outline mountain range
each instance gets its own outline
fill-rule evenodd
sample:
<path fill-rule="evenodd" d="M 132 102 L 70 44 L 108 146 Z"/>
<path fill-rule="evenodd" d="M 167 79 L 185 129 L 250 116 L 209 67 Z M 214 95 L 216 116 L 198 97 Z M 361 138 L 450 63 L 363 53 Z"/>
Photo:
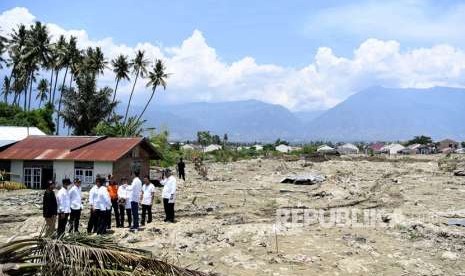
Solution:
<path fill-rule="evenodd" d="M 392 141 L 409 139 L 417 135 L 428 135 L 435 139 L 450 138 L 465 141 L 465 89 L 438 87 L 426 89 L 401 89 L 374 87 L 355 94 L 334 107 L 324 111 L 292 112 L 284 107 L 254 100 L 213 103 L 192 103 L 173 105 L 152 104 L 144 117 L 148 125 L 169 130 L 171 139 L 178 140 L 195 140 L 197 131 L 208 131 L 221 136 L 227 132 L 230 141 L 252 142 L 256 141 L 267 142 L 274 141 L 279 138 L 294 142 L 314 140 L 349 141 Z"/>

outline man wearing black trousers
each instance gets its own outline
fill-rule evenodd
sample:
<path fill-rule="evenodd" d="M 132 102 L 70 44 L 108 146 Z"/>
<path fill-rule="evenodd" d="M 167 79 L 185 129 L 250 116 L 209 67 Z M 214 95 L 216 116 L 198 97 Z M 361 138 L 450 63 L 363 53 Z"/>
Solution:
<path fill-rule="evenodd" d="M 95 207 L 95 203 L 96 201 L 98 188 L 96 184 L 90 189 L 89 194 L 88 202 L 90 207 L 90 214 L 87 229 L 87 233 L 89 234 L 98 232 L 97 231 L 97 212 Z"/>
<path fill-rule="evenodd" d="M 183 179 L 185 182 L 185 163 L 184 163 L 182 158 L 180 158 L 180 160 L 178 164 L 177 165 L 178 169 L 178 173 L 179 179 Z"/>
<path fill-rule="evenodd" d="M 163 185 L 163 189 L 162 194 L 165 213 L 165 222 L 170 222 L 174 223 L 175 221 L 174 207 L 175 201 L 176 184 L 176 180 L 174 176 L 173 177 L 171 171 L 172 170 L 166 169 L 163 175 L 163 179 L 159 182 Z"/>
<path fill-rule="evenodd" d="M 142 195 L 142 199 L 141 203 L 142 207 L 142 212 L 141 225 L 145 225 L 146 218 L 146 214 L 148 214 L 148 218 L 147 223 L 151 223 L 152 221 L 152 207 L 153 199 L 155 191 L 155 187 L 150 181 L 148 176 L 143 177 Z"/>
<path fill-rule="evenodd" d="M 108 206 L 111 206 L 111 202 L 107 187 L 103 186 L 102 187 L 103 180 L 99 176 L 96 180 L 96 186 L 98 187 L 95 205 L 97 221 L 97 234 L 101 235 L 102 234 L 106 234 L 107 226 L 107 212 Z"/>
<path fill-rule="evenodd" d="M 80 217 L 81 216 L 82 204 L 81 198 L 82 198 L 81 188 L 81 184 L 80 179 L 75 178 L 74 183 L 70 189 L 69 188 L 70 204 L 71 210 L 69 222 L 70 226 L 69 232 L 78 232 Z"/>
<path fill-rule="evenodd" d="M 126 212 L 128 223 L 128 227 L 131 227 L 132 220 L 131 209 L 131 203 L 130 199 L 131 193 L 130 187 L 128 183 L 128 179 L 126 178 L 122 178 L 121 181 L 122 185 L 118 187 L 118 201 L 119 207 L 120 223 L 121 227 L 124 227 L 124 225 L 125 218 L 124 217 Z"/>
<path fill-rule="evenodd" d="M 57 234 L 58 236 L 62 235 L 65 231 L 71 209 L 70 208 L 70 198 L 67 187 L 72 183 L 69 179 L 63 179 L 62 183 L 62 187 L 59 191 L 57 195 L 58 211 L 58 223 Z"/>

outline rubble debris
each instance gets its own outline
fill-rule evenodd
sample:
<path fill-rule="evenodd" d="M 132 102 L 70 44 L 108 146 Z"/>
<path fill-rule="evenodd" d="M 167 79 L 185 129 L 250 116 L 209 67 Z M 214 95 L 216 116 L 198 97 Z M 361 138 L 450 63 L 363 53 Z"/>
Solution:
<path fill-rule="evenodd" d="M 311 173 L 311 174 L 300 175 L 292 176 L 288 176 L 284 178 L 279 182 L 282 183 L 288 183 L 298 185 L 311 185 L 323 182 L 325 180 L 325 176 L 320 174 L 315 174 Z"/>

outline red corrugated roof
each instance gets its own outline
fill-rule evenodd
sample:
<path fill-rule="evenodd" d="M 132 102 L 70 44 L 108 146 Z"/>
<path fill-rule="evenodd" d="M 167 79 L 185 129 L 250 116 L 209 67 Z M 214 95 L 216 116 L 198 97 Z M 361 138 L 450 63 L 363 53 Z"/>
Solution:
<path fill-rule="evenodd" d="M 71 136 L 67 137 L 57 136 L 30 136 L 25 139 L 8 148 L 0 153 L 0 159 L 23 160 L 66 160 L 89 161 L 114 161 L 118 160 L 138 144 L 143 143 L 144 148 L 148 150 L 152 158 L 157 158 L 160 156 L 150 144 L 145 139 L 140 137 L 134 138 L 115 138 L 92 136 Z"/>

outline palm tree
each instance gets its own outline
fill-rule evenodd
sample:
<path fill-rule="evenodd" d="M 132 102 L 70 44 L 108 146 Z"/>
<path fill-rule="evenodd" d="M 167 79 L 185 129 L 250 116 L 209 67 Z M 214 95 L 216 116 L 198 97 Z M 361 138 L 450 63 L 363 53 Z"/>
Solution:
<path fill-rule="evenodd" d="M 60 90 L 60 97 L 58 103 L 57 115 L 56 126 L 56 135 L 60 134 L 59 133 L 59 131 L 61 106 L 64 90 L 65 92 L 65 83 L 68 71 L 70 67 L 71 63 L 72 55 L 76 48 L 77 48 L 76 43 L 76 37 L 71 36 L 69 42 L 65 43 L 64 48 L 61 49 L 60 54 L 60 66 L 61 68 L 65 68 L 65 72 L 63 78 L 62 84 Z"/>
<path fill-rule="evenodd" d="M 10 87 L 10 79 L 6 76 L 5 75 L 4 80 L 2 87 L 2 94 L 4 97 L 4 102 L 7 103 L 8 103 L 8 98 Z"/>
<path fill-rule="evenodd" d="M 34 79 L 34 73 L 39 69 L 39 65 L 45 66 L 49 63 L 49 59 L 51 50 L 50 43 L 50 37 L 46 26 L 41 23 L 37 21 L 31 28 L 28 32 L 29 36 L 28 34 L 26 41 L 26 45 L 24 48 L 24 52 L 22 55 L 22 60 L 25 62 L 27 70 L 29 74 L 29 99 L 28 110 L 30 110 L 31 100 L 32 86 Z"/>
<path fill-rule="evenodd" d="M 3 67 L 2 63 L 6 63 L 6 61 L 3 57 L 4 52 L 6 51 L 7 47 L 6 42 L 7 44 L 7 39 L 4 37 L 0 35 L 0 69 L 4 68 Z"/>
<path fill-rule="evenodd" d="M 15 87 L 16 89 L 23 86 L 24 82 L 20 83 L 17 76 L 19 72 L 18 68 L 20 67 L 21 56 L 24 47 L 26 43 L 27 34 L 27 30 L 24 24 L 18 26 L 17 30 L 13 30 L 10 40 L 8 41 L 9 47 L 9 52 L 10 60 L 9 62 L 12 67 L 9 78 L 10 82 L 14 77 L 14 85 L 9 87 L 9 89 Z M 17 90 L 15 90 L 15 95 L 14 104 L 18 104 L 16 101 L 19 95 Z M 10 91 L 8 89 L 7 93 L 8 95 Z"/>
<path fill-rule="evenodd" d="M 48 89 L 48 83 L 46 79 L 41 79 L 39 82 L 37 89 L 38 91 L 37 95 L 36 100 L 40 100 L 39 103 L 39 109 L 41 106 L 42 102 L 43 102 L 47 101 L 48 97 L 47 91 Z"/>
<path fill-rule="evenodd" d="M 156 89 L 158 86 L 162 86 L 165 91 L 167 83 L 166 81 L 169 76 L 166 72 L 166 68 L 162 60 L 158 59 L 158 61 L 157 59 L 154 68 L 153 66 L 153 71 L 149 72 L 148 77 L 149 81 L 146 86 L 148 87 L 152 87 L 152 92 L 150 97 L 144 108 L 140 114 L 137 119 L 137 121 L 139 121 L 145 112 L 151 101 L 155 93 Z"/>
<path fill-rule="evenodd" d="M 115 102 L 117 89 L 119 84 L 120 80 L 125 79 L 129 81 L 130 79 L 129 75 L 130 65 L 127 59 L 128 59 L 127 56 L 121 55 L 119 55 L 119 56 L 111 61 L 113 69 L 113 71 L 115 74 L 116 85 L 114 90 L 113 99 L 112 101 Z"/>
<path fill-rule="evenodd" d="M 65 52 L 67 43 L 65 37 L 61 35 L 55 45 L 53 50 L 55 57 L 55 61 L 54 59 L 53 63 L 55 74 L 55 78 L 53 91 L 52 98 L 52 102 L 53 106 L 55 105 L 55 101 L 56 89 L 58 81 L 58 76 L 60 71 L 63 67 L 63 66 L 66 61 L 66 59 L 62 57 L 66 54 Z"/>
<path fill-rule="evenodd" d="M 134 82 L 130 96 L 126 110 L 123 124 L 125 124 L 127 120 L 128 114 L 134 91 L 138 78 L 140 75 L 142 78 L 146 75 L 147 71 L 147 67 L 149 63 L 144 57 L 145 56 L 145 52 L 141 50 L 138 50 L 135 57 L 130 64 L 133 69 L 133 74 L 135 74 L 135 78 Z"/>
<path fill-rule="evenodd" d="M 161 260 L 153 258 L 151 252 L 123 247 L 119 245 L 109 237 L 99 236 L 91 236 L 83 234 L 63 235 L 57 239 L 42 236 L 16 240 L 0 245 L 0 275 L 66 275 L 160 275 L 183 276 L 207 276 L 216 274 L 198 271 L 173 265 Z"/>

